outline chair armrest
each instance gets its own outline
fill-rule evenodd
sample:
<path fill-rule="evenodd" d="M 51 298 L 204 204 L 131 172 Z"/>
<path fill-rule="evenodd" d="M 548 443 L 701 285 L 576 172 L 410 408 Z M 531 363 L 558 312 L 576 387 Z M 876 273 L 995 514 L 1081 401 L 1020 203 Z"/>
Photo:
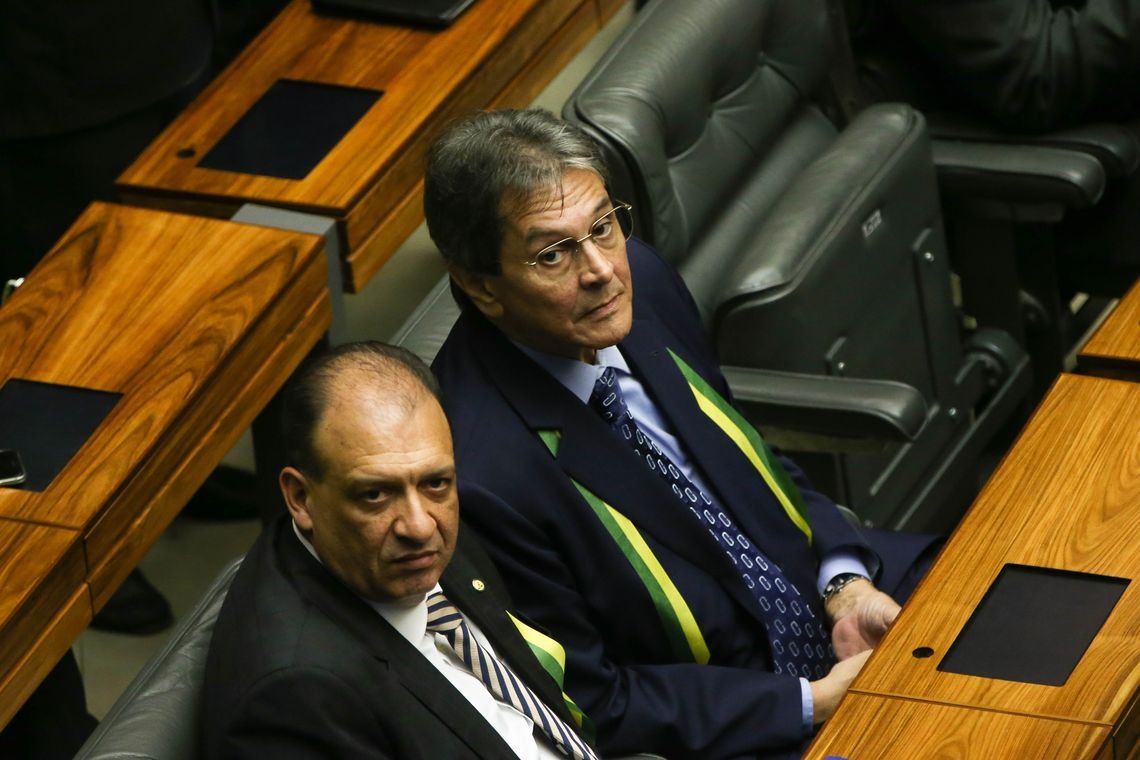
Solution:
<path fill-rule="evenodd" d="M 1039 145 L 1017 145 L 936 139 L 932 144 L 940 191 L 951 200 L 958 198 L 970 200 L 981 198 L 1016 204 L 1058 204 L 1066 208 L 1086 208 L 1095 204 L 1103 194 L 1107 180 L 1105 171 L 1099 161 L 1086 153 Z"/>
<path fill-rule="evenodd" d="M 749 419 L 764 426 L 829 437 L 897 442 L 913 441 L 920 435 L 927 418 L 926 402 L 918 390 L 907 384 L 891 381 L 816 375 L 728 366 L 722 368 L 737 404 Z"/>
<path fill-rule="evenodd" d="M 1126 125 L 1109 123 L 1095 123 L 1038 134 L 1030 134 L 1004 131 L 987 126 L 961 114 L 945 113 L 926 114 L 932 138 L 957 141 L 1012 145 L 1044 146 L 1085 153 L 1099 161 L 1109 178 L 1132 175 L 1140 166 L 1140 136 Z"/>

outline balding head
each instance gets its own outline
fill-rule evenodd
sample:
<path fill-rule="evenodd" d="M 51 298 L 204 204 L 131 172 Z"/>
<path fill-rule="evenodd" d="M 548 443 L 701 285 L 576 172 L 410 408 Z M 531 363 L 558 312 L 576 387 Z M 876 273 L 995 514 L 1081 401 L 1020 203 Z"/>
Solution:
<path fill-rule="evenodd" d="M 358 394 L 366 388 L 382 396 L 386 402 L 410 412 L 426 395 L 439 402 L 440 392 L 438 384 L 429 367 L 409 350 L 375 341 L 341 344 L 304 364 L 285 389 L 282 420 L 282 431 L 289 464 L 315 478 L 322 477 L 323 464 L 316 446 L 316 431 L 323 415 L 334 399 Z"/>

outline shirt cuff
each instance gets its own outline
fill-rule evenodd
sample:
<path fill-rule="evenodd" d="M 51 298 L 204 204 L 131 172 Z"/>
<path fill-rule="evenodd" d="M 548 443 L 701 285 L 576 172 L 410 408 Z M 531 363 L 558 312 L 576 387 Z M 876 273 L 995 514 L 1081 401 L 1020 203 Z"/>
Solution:
<path fill-rule="evenodd" d="M 865 564 L 860 560 L 855 550 L 838 549 L 828 554 L 821 562 L 817 583 L 817 592 L 822 595 L 824 589 L 830 581 L 838 575 L 845 573 L 852 573 L 862 575 L 869 578 L 873 576 Z"/>
<path fill-rule="evenodd" d="M 807 679 L 800 677 L 801 694 L 803 721 L 803 729 L 805 737 L 811 736 L 814 728 L 814 705 L 810 685 Z"/>

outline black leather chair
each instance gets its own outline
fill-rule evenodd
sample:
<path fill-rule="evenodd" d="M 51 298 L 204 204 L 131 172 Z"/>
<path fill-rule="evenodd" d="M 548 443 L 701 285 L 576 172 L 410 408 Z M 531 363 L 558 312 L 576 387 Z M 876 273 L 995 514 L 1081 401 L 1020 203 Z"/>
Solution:
<path fill-rule="evenodd" d="M 1087 320 L 1073 320 L 1065 296 L 1082 291 L 1105 297 L 1119 297 L 1136 277 L 1134 246 L 1129 234 L 1140 225 L 1122 220 L 1136 211 L 1126 207 L 1140 200 L 1140 139 L 1137 125 L 1094 123 L 1042 133 L 1031 133 L 993 124 L 979 113 L 967 115 L 952 94 L 933 80 L 935 68 L 893 14 L 890 3 L 868 3 L 863 0 L 827 0 L 832 16 L 847 19 L 839 26 L 852 31 L 836 40 L 840 53 L 831 74 L 835 90 L 833 115 L 838 124 L 861 109 L 869 99 L 901 95 L 921 104 L 929 123 L 954 268 L 961 277 L 964 311 L 980 324 L 1002 327 L 1030 349 L 1039 393 L 1051 383 Z"/>
<path fill-rule="evenodd" d="M 824 449 L 795 457 L 821 488 L 878 526 L 939 530 L 952 527 L 973 489 L 978 457 L 1029 390 L 1029 368 L 1023 351 L 1004 331 L 981 331 L 965 342 L 959 333 L 929 139 L 923 117 L 905 105 L 878 105 L 865 110 L 840 132 L 815 102 L 826 87 L 834 39 L 825 0 L 657 0 L 647 5 L 572 95 L 563 113 L 599 140 L 610 169 L 612 194 L 635 205 L 635 233 L 652 243 L 679 268 L 702 311 L 737 398 L 773 440 L 787 449 Z"/>
<path fill-rule="evenodd" d="M 197 760 L 200 756 L 199 740 L 200 696 L 206 658 L 216 619 L 230 585 L 241 563 L 239 558 L 225 568 L 192 611 L 181 620 L 162 649 L 151 658 L 112 707 L 76 756 L 77 760 Z"/>

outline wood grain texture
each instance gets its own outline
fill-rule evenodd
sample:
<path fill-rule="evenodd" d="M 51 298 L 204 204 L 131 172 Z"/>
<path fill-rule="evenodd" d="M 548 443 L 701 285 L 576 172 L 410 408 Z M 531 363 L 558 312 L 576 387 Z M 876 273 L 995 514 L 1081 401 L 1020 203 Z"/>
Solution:
<path fill-rule="evenodd" d="M 244 376 L 240 384 L 228 373 L 218 376 L 203 392 L 201 401 L 184 416 L 163 447 L 120 492 L 87 534 L 87 555 L 91 566 L 89 577 L 95 611 L 100 610 L 123 579 L 149 549 L 255 417 L 328 329 L 332 311 L 326 292 L 307 311 L 291 314 L 283 310 L 257 328 L 238 350 L 239 355 L 231 362 Z M 261 349 L 268 344 L 273 348 L 268 355 Z M 274 335 L 287 337 L 273 341 Z"/>
<path fill-rule="evenodd" d="M 821 760 L 830 755 L 852 760 L 1038 760 L 1110 760 L 1112 751 L 1109 726 L 1039 718 L 863 694 L 849 694 L 842 702 L 840 710 L 826 725 L 804 756 L 808 760 Z"/>
<path fill-rule="evenodd" d="M 0 726 L 5 724 L 91 620 L 93 612 L 89 594 L 84 579 L 86 573 L 81 537 L 78 531 L 17 521 L 0 519 Z"/>
<path fill-rule="evenodd" d="M 1140 384 L 1062 374 L 950 540 L 944 550 L 852 687 L 854 692 L 905 696 L 930 701 L 1112 725 L 1120 720 L 1140 684 L 1140 582 L 1140 497 Z M 994 680 L 936 671 L 937 665 L 1005 563 L 1017 563 L 1116 576 L 1133 580 L 1065 685 L 1057 687 Z M 920 660 L 911 655 L 917 647 L 932 647 L 935 656 Z"/>
<path fill-rule="evenodd" d="M 131 196 L 150 195 L 175 207 L 182 201 L 238 205 L 256 202 L 327 215 L 342 220 L 349 252 L 361 246 L 383 219 L 398 210 L 421 179 L 423 152 L 440 127 L 453 116 L 491 103 L 524 69 L 535 69 L 548 80 L 558 71 L 557 60 L 536 55 L 583 5 L 590 10 L 591 28 L 598 29 L 594 0 L 485 0 L 475 4 L 445 31 L 391 25 L 313 14 L 308 0 L 295 0 L 278 17 L 119 178 L 120 191 Z M 195 164 L 275 81 L 282 77 L 385 90 L 384 95 L 311 173 L 299 181 L 197 168 Z M 193 149 L 194 158 L 178 158 L 178 151 Z M 350 280 L 358 290 L 364 283 Z"/>
<path fill-rule="evenodd" d="M 1078 365 L 1084 372 L 1136 381 L 1140 381 L 1140 281 L 1138 281 L 1120 301 L 1113 311 L 1085 345 L 1078 353 Z"/>
<path fill-rule="evenodd" d="M 523 107 L 530 103 L 549 82 L 594 35 L 599 27 L 595 8 L 587 3 L 580 5 L 535 55 L 533 61 L 522 69 L 486 107 L 490 108 Z M 356 293 L 370 280 L 423 220 L 423 179 L 421 175 L 410 187 L 402 199 L 393 199 L 394 204 L 362 242 L 349 248 L 344 277 L 346 291 Z M 422 151 L 419 151 L 419 164 L 422 168 Z M 435 127 L 429 133 L 435 135 Z"/>
<path fill-rule="evenodd" d="M 0 515 L 81 530 L 87 535 L 101 517 L 115 515 L 117 531 L 126 531 L 187 455 L 203 456 L 198 440 L 208 441 L 212 457 L 220 457 L 258 409 L 252 406 L 237 417 L 225 417 L 226 398 L 260 398 L 280 386 L 292 365 L 278 362 L 272 379 L 258 374 L 283 347 L 300 357 L 329 322 L 327 307 L 315 315 L 317 322 L 299 333 L 296 321 L 327 297 L 320 237 L 97 203 L 82 216 L 0 312 L 0 378 L 14 377 L 121 392 L 122 398 L 87 443 L 43 493 L 4 490 L 0 495 Z M 102 544 L 88 545 L 88 564 L 95 565 Z M 247 386 L 255 376 L 268 385 L 251 390 Z M 217 435 L 220 424 L 231 434 Z"/>

